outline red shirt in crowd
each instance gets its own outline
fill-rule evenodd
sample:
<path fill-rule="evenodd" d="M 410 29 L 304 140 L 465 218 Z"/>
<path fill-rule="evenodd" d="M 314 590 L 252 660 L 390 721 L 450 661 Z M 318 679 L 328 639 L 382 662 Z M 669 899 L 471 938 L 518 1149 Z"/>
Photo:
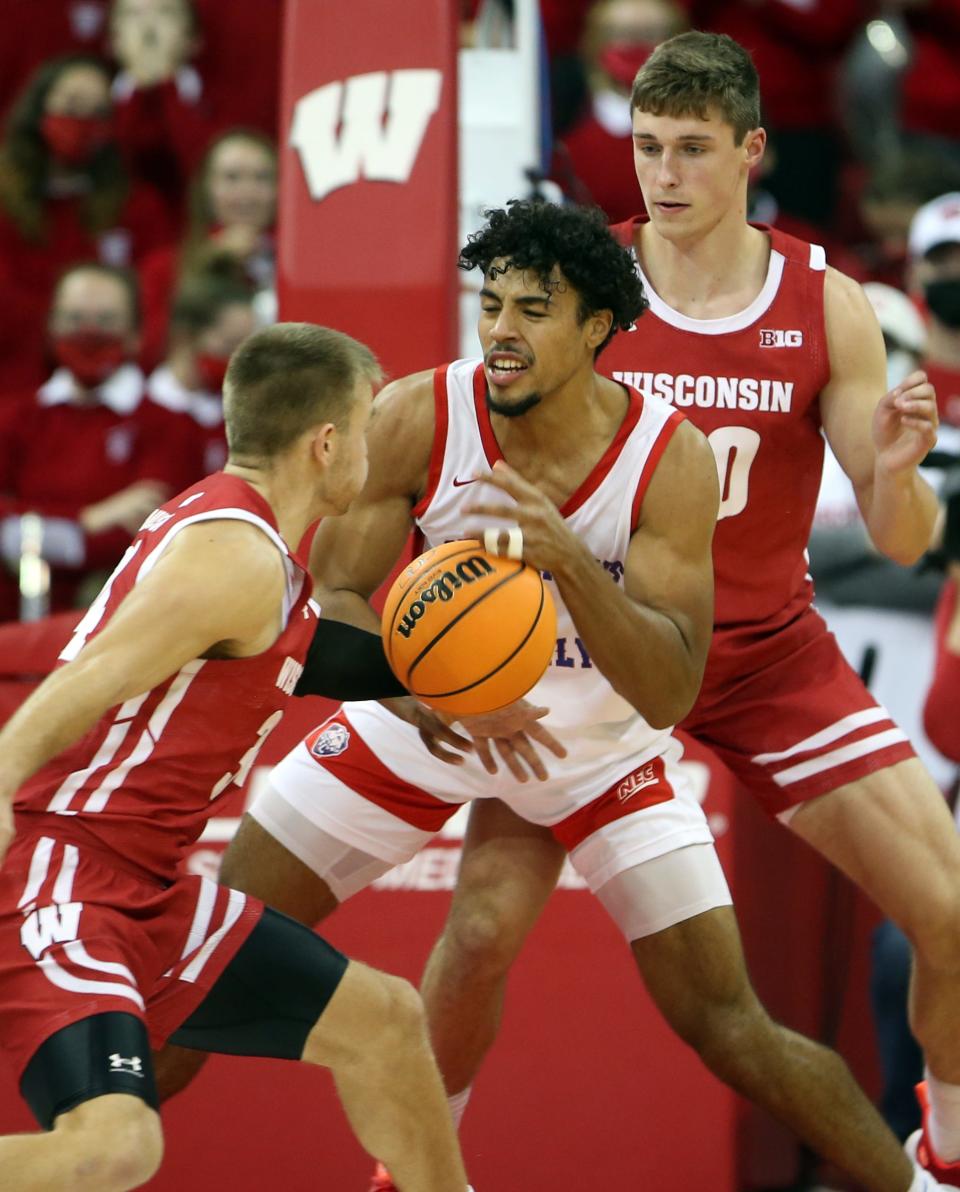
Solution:
<path fill-rule="evenodd" d="M 765 118 L 773 129 L 819 128 L 835 123 L 834 98 L 834 75 L 841 54 L 866 17 L 864 0 L 810 0 L 802 5 L 786 0 L 769 0 L 759 5 L 741 0 L 685 0 L 694 28 L 727 34 L 751 51 L 760 78 Z"/>
<path fill-rule="evenodd" d="M 76 521 L 82 510 L 141 480 L 154 480 L 176 492 L 196 479 L 192 429 L 187 419 L 160 407 L 145 397 L 144 374 L 133 364 L 123 365 L 99 388 L 96 404 L 79 405 L 70 400 L 75 386 L 69 371 L 60 368 L 40 389 L 0 405 L 0 520 L 29 511 L 48 517 Z M 51 606 L 54 611 L 72 607 L 86 573 L 113 567 L 129 543 L 131 533 L 118 527 L 83 536 L 84 558 L 79 569 L 52 568 Z M 19 612 L 19 595 L 14 576 L 5 570 L 0 577 L 0 619 L 15 619 Z"/>
<path fill-rule="evenodd" d="M 199 390 L 189 390 L 178 380 L 168 365 L 162 365 L 151 373 L 147 380 L 146 392 L 152 402 L 172 412 L 187 417 L 188 433 L 194 455 L 190 466 L 196 479 L 220 471 L 226 463 L 228 451 L 224 422 L 221 394 Z"/>
<path fill-rule="evenodd" d="M 960 369 L 927 361 L 923 361 L 921 367 L 926 371 L 930 382 L 936 389 L 939 414 L 941 420 L 953 426 L 960 427 Z"/>
<path fill-rule="evenodd" d="M 912 60 L 902 83 L 902 105 L 901 120 L 908 131 L 938 135 L 955 141 L 958 134 L 957 114 L 960 109 L 960 0 L 927 0 L 924 5 L 907 15 L 912 45 Z"/>
<path fill-rule="evenodd" d="M 94 260 L 117 266 L 135 265 L 156 246 L 170 241 L 173 231 L 163 203 L 148 186 L 134 186 L 114 228 L 93 236 L 82 223 L 79 205 L 73 197 L 47 201 L 47 227 L 40 243 L 25 239 L 18 227 L 0 210 L 0 285 L 7 296 L 16 295 L 16 301 L 6 301 L 0 326 L 0 403 L 7 392 L 32 388 L 41 382 L 47 371 L 44 364 L 47 320 L 55 282 L 64 269 L 79 262 Z"/>
<path fill-rule="evenodd" d="M 109 0 L 3 0 L 4 36 L 0 38 L 0 114 L 4 114 L 36 69 L 48 59 L 70 53 L 104 55 L 106 51 L 106 31 Z"/>

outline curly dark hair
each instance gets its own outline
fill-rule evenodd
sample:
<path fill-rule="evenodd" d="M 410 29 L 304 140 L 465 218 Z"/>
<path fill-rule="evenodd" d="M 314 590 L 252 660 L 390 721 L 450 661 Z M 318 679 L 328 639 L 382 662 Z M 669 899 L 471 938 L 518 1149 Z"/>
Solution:
<path fill-rule="evenodd" d="M 562 206 L 538 199 L 508 201 L 507 207 L 484 211 L 487 222 L 480 231 L 470 236 L 459 256 L 458 265 L 463 271 L 478 268 L 487 276 L 494 261 L 504 259 L 509 267 L 536 272 L 545 291 L 552 289 L 548 279 L 556 266 L 579 295 L 578 319 L 581 324 L 595 312 L 610 310 L 614 316 L 609 334 L 596 350 L 598 355 L 618 330 L 627 330 L 649 305 L 630 252 L 616 241 L 607 225 L 605 214 L 597 208 Z"/>

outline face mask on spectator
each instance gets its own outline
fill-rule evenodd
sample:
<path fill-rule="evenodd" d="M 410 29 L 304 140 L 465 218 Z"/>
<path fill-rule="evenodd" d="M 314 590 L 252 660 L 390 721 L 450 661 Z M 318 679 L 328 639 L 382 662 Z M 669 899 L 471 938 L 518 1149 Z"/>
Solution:
<path fill-rule="evenodd" d="M 84 117 L 49 113 L 42 118 L 41 129 L 43 137 L 52 155 L 58 160 L 66 164 L 75 166 L 84 164 L 115 137 L 113 117 Z"/>
<path fill-rule="evenodd" d="M 945 278 L 929 282 L 923 287 L 925 300 L 930 311 L 940 322 L 953 329 L 960 329 L 960 278 Z"/>
<path fill-rule="evenodd" d="M 195 366 L 204 390 L 211 393 L 220 393 L 223 387 L 225 376 L 229 362 L 229 357 L 218 356 L 207 353 L 200 353 L 195 360 Z"/>
<path fill-rule="evenodd" d="M 94 388 L 111 376 L 128 358 L 129 354 L 125 338 L 115 334 L 91 330 L 53 337 L 52 348 L 57 362 L 67 368 L 81 385 L 87 388 Z"/>
<path fill-rule="evenodd" d="M 610 78 L 626 90 L 631 89 L 636 75 L 656 47 L 655 43 L 620 41 L 615 41 L 607 44 L 600 53 L 597 60 L 599 66 Z"/>

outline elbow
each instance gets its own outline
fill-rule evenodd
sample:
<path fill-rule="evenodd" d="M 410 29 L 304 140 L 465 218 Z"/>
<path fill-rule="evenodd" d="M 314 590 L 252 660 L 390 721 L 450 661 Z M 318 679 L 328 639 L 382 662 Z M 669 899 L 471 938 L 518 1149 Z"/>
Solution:
<path fill-rule="evenodd" d="M 911 567 L 918 563 L 928 548 L 928 544 L 910 544 L 899 543 L 888 546 L 879 547 L 884 556 L 896 564 L 905 567 Z"/>
<path fill-rule="evenodd" d="M 685 681 L 679 680 L 674 684 L 664 684 L 665 689 L 653 698 L 648 690 L 642 694 L 624 691 L 620 692 L 636 709 L 651 728 L 659 731 L 669 729 L 682 721 L 692 709 L 698 696 L 702 679 L 702 671 Z"/>

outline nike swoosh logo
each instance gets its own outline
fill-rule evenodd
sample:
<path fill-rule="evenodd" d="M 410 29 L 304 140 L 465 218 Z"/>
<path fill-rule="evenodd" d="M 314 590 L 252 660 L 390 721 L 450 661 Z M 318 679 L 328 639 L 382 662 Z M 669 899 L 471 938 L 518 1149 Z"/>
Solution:
<path fill-rule="evenodd" d="M 468 480 L 462 480 L 458 478 L 454 478 L 452 482 L 454 487 L 458 487 L 467 485 L 476 482 L 476 478 L 466 479 Z"/>

